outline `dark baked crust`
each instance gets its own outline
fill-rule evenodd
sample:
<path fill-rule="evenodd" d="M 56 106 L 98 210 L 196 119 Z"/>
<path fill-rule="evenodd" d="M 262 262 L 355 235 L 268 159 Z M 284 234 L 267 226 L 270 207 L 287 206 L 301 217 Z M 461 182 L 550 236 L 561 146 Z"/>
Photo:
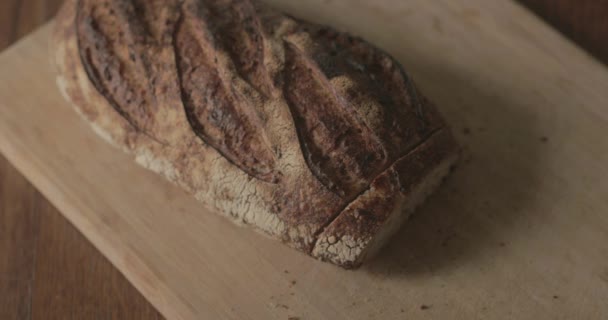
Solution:
<path fill-rule="evenodd" d="M 105 0 L 68 0 L 57 19 L 55 56 L 59 72 L 58 83 L 68 98 L 103 137 L 136 156 L 141 164 L 165 176 L 190 192 L 207 205 L 245 224 L 250 224 L 302 251 L 344 266 L 355 266 L 367 254 L 365 248 L 398 208 L 404 205 L 404 198 L 437 167 L 454 161 L 458 148 L 435 109 L 418 91 L 399 64 L 390 56 L 362 40 L 334 30 L 300 21 L 248 0 Z M 340 256 L 324 253 L 323 244 L 327 237 L 352 237 L 362 249 Z M 355 207 L 360 211 L 370 211 L 369 219 L 349 219 Z"/>

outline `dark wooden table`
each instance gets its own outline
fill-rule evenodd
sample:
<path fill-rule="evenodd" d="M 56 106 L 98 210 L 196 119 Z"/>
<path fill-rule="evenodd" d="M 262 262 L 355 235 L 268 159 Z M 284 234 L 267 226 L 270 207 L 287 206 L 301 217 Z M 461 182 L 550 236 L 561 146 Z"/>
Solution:
<path fill-rule="evenodd" d="M 605 63 L 608 63 L 608 0 L 518 0 L 522 3 L 550 22 L 560 30 L 596 56 Z"/>
<path fill-rule="evenodd" d="M 163 319 L 160 315 L 100 253 L 2 157 L 0 157 L 0 319 L 38 319 L 43 320 L 60 319 Z M 58 8 L 62 0 L 0 0 L 0 51 L 50 19 Z"/>
<path fill-rule="evenodd" d="M 154 309 L 99 252 L 46 201 L 4 158 L 0 157 L 0 319 L 163 319 Z M 520 0 L 604 60 L 608 62 L 608 0 Z M 0 0 L 0 51 L 51 18 L 62 0 Z"/>

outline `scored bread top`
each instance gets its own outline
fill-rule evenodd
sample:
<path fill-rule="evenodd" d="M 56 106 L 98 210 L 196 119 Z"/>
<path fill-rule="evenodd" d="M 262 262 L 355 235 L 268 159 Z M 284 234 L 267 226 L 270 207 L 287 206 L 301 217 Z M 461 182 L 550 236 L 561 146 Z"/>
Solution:
<path fill-rule="evenodd" d="M 56 47 L 60 86 L 68 97 L 101 134 L 117 145 L 137 155 L 139 162 L 164 175 L 213 207 L 246 224 L 252 224 L 302 250 L 311 253 L 319 234 L 378 179 L 402 159 L 427 142 L 431 136 L 450 135 L 435 108 L 417 89 L 400 64 L 389 55 L 360 39 L 328 28 L 304 22 L 248 0 L 68 0 L 57 20 Z M 451 141 L 432 154 L 440 158 L 454 151 Z"/>

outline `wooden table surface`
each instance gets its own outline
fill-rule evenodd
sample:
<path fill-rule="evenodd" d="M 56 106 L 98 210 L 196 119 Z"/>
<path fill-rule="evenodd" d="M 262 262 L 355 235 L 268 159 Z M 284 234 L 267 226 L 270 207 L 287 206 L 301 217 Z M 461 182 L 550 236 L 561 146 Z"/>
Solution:
<path fill-rule="evenodd" d="M 519 0 L 523 3 L 550 22 L 560 30 L 566 34 L 606 63 L 608 63 L 608 0 Z"/>
<path fill-rule="evenodd" d="M 0 319 L 163 319 L 160 315 L 102 255 L 2 157 L 0 157 Z M 5 48 L 50 19 L 59 7 L 61 0 L 0 0 L 0 50 Z"/>
<path fill-rule="evenodd" d="M 0 319 L 162 319 L 160 315 L 92 245 L 73 227 L 4 159 L 0 157 Z M 556 23 L 558 27 L 595 53 L 600 59 L 608 60 L 608 0 L 521 0 L 541 15 Z M 1 0 L 0 5 L 0 50 L 5 48 L 52 17 L 62 0 Z"/>

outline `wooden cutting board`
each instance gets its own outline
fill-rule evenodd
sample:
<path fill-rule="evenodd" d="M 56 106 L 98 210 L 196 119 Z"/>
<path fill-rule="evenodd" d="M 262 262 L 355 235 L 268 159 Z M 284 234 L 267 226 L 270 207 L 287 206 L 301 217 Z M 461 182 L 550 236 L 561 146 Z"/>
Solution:
<path fill-rule="evenodd" d="M 291 13 L 357 33 L 395 55 L 416 78 L 421 89 L 437 103 L 466 149 L 464 160 L 454 174 L 376 258 L 358 271 L 345 271 L 312 259 L 221 218 L 161 178 L 134 164 L 129 156 L 103 143 L 68 106 L 56 89 L 47 50 L 50 25 L 43 28 L 0 56 L 0 150 L 169 319 L 486 319 L 600 319 L 608 316 L 608 70 L 514 3 L 502 0 L 383 0 L 377 1 L 351 0 L 315 1 L 273 0 Z"/>

